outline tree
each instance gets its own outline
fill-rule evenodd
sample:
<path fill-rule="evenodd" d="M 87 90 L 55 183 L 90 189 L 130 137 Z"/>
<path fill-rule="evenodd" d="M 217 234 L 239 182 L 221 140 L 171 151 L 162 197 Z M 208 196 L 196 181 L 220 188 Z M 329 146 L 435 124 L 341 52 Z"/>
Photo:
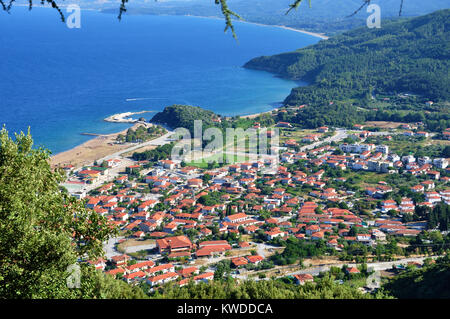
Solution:
<path fill-rule="evenodd" d="M 3 128 L 0 133 L 0 298 L 103 298 L 107 293 L 102 285 L 118 287 L 123 287 L 124 282 L 115 283 L 114 279 L 98 272 L 92 267 L 83 262 L 80 266 L 81 289 L 69 289 L 66 281 L 70 274 L 67 270 L 69 266 L 76 267 L 78 259 L 95 259 L 103 254 L 102 242 L 116 232 L 105 218 L 85 208 L 83 202 L 60 190 L 59 184 L 64 177 L 63 171 L 52 171 L 49 162 L 49 151 L 41 148 L 32 150 L 33 141 L 31 135 L 22 133 L 15 135 L 15 140 L 9 137 L 7 130 Z M 111 291 L 108 295 L 120 294 L 120 291 Z"/>

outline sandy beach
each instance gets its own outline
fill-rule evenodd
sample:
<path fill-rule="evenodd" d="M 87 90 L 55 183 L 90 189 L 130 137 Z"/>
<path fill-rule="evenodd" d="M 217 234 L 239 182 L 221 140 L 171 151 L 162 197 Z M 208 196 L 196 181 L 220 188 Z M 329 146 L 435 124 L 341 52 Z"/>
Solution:
<path fill-rule="evenodd" d="M 52 167 L 60 167 L 68 165 L 72 165 L 76 168 L 92 163 L 96 160 L 117 152 L 124 150 L 131 146 L 128 144 L 115 144 L 115 140 L 119 134 L 126 134 L 128 129 L 116 133 L 100 135 L 74 148 L 57 154 L 51 157 L 50 163 Z M 140 123 L 131 127 L 134 129 L 144 124 Z"/>
<path fill-rule="evenodd" d="M 269 111 L 261 112 L 248 115 L 243 115 L 239 117 L 241 118 L 245 118 L 252 119 L 257 117 L 263 114 L 270 113 L 272 113 L 274 111 L 278 111 L 278 108 L 275 108 Z"/>
<path fill-rule="evenodd" d="M 317 33 L 295 28 L 289 27 L 282 25 L 272 25 L 253 22 L 241 20 L 233 20 L 233 22 L 244 23 L 268 27 L 275 27 L 284 29 L 296 32 L 298 32 L 306 34 L 320 38 L 325 40 L 329 39 L 329 37 L 322 33 Z M 219 17 L 213 16 L 204 16 L 188 15 L 184 15 L 184 16 L 200 18 L 201 18 L 223 20 L 225 19 Z"/>
<path fill-rule="evenodd" d="M 108 134 L 100 134 L 94 138 L 83 143 L 69 150 L 56 154 L 51 157 L 50 163 L 52 167 L 63 167 L 67 165 L 73 165 L 76 169 L 92 163 L 96 160 L 126 149 L 131 146 L 128 144 L 115 144 L 116 139 L 119 134 L 126 134 L 128 129 L 116 133 Z M 242 118 L 248 118 L 250 119 L 255 118 L 262 114 L 268 113 L 279 110 L 275 107 L 273 110 L 247 115 L 239 116 Z M 145 125 L 154 125 L 150 123 L 141 123 L 143 122 L 134 124 L 131 128 L 135 130 L 138 126 Z M 157 146 L 148 146 L 138 150 L 143 151 L 153 149 Z M 126 114 L 130 114 L 131 112 L 120 113 L 121 115 Z M 111 116 L 111 117 L 118 116 L 119 114 Z"/>

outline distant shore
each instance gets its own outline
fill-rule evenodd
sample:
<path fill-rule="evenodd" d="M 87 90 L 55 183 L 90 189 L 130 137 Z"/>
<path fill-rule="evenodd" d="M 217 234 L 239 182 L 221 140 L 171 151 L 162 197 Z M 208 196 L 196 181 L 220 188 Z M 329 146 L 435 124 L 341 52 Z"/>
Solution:
<path fill-rule="evenodd" d="M 76 169 L 95 161 L 96 160 L 126 149 L 130 145 L 122 144 L 116 144 L 115 142 L 119 134 L 125 135 L 128 130 L 128 128 L 119 132 L 108 134 L 90 134 L 88 135 L 97 136 L 85 142 L 70 149 L 51 156 L 50 163 L 52 167 L 63 167 L 69 165 L 73 165 Z M 241 118 L 248 118 L 250 119 L 255 118 L 263 114 L 270 113 L 279 109 L 277 108 L 272 109 L 272 110 L 245 115 L 240 115 Z M 148 112 L 144 111 L 142 112 L 126 112 L 113 115 L 107 118 L 114 118 L 123 119 L 123 118 L 133 114 L 138 114 Z M 135 129 L 141 125 L 149 126 L 154 124 L 140 122 L 135 124 L 130 128 Z M 111 122 L 119 122 L 117 121 L 111 120 Z"/>
<path fill-rule="evenodd" d="M 261 26 L 270 27 L 275 27 L 283 29 L 292 31 L 306 34 L 326 40 L 330 38 L 329 37 L 322 33 L 317 33 L 291 27 L 289 27 L 282 25 L 277 25 L 265 24 L 261 23 L 242 20 L 233 20 L 233 24 L 234 22 L 250 24 Z M 188 17 L 204 18 L 209 19 L 223 20 L 225 19 L 219 17 L 213 16 L 200 16 L 185 14 L 187 15 L 182 15 Z"/>
<path fill-rule="evenodd" d="M 271 27 L 275 27 L 283 29 L 306 34 L 326 40 L 330 38 L 322 33 L 317 33 L 295 28 L 282 25 L 274 25 L 248 21 L 242 20 L 233 20 L 233 22 L 237 22 L 257 25 Z M 223 20 L 225 19 L 220 17 L 214 16 L 201 16 L 185 14 L 183 15 L 177 15 L 175 14 L 171 16 L 181 16 L 192 17 L 212 19 Z M 102 8 L 89 8 L 81 7 L 82 10 L 95 11 L 102 13 L 105 13 Z M 41 5 L 39 3 L 32 6 L 35 7 L 47 8 L 54 9 L 47 4 Z M 15 6 L 24 7 L 28 7 L 29 4 L 16 3 Z M 66 8 L 69 4 L 62 4 L 58 7 L 62 8 Z M 148 15 L 167 15 L 165 14 L 145 14 Z"/>
<path fill-rule="evenodd" d="M 96 136 L 95 137 L 73 148 L 51 156 L 51 164 L 53 167 L 71 165 L 78 167 L 89 164 L 100 158 L 110 155 L 127 148 L 129 146 L 115 143 L 116 139 L 119 134 L 126 134 L 128 128 L 119 132 L 110 134 L 100 134 L 84 133 L 88 135 Z M 139 112 L 124 112 L 106 117 L 104 121 L 116 123 L 128 123 L 133 124 L 134 129 L 141 124 L 148 125 L 135 119 L 130 118 L 133 115 L 145 113 L 153 111 L 141 111 Z M 234 20 L 233 22 L 251 24 L 266 27 L 275 27 L 283 29 L 306 34 L 323 39 L 329 39 L 323 34 L 316 33 L 281 25 L 270 25 L 254 22 Z M 246 115 L 238 115 L 238 117 L 252 119 L 264 114 L 269 114 L 279 109 L 274 108 L 268 111 L 264 111 Z M 182 15 L 182 16 L 199 18 L 223 20 L 223 18 L 211 16 Z M 83 9 L 84 10 L 98 11 L 94 9 Z"/>

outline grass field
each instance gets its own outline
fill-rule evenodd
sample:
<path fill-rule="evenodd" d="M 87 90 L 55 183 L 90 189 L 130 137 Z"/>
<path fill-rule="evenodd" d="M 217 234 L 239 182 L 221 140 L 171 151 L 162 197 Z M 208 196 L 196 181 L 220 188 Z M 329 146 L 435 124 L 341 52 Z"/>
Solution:
<path fill-rule="evenodd" d="M 231 159 L 231 163 L 227 163 L 226 160 L 225 156 L 226 155 L 221 152 L 214 155 L 202 158 L 201 161 L 202 162 L 194 161 L 189 162 L 185 163 L 189 166 L 192 166 L 205 169 L 208 168 L 208 163 L 213 163 L 214 161 L 218 163 L 223 162 L 221 163 L 227 164 L 242 163 L 247 161 L 250 159 L 249 156 L 239 155 L 230 156 L 229 159 Z"/>

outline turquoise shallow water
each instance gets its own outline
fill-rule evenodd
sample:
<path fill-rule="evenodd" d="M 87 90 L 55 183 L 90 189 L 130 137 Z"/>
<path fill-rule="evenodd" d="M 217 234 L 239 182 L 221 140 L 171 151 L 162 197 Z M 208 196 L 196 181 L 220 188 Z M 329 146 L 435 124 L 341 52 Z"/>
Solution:
<path fill-rule="evenodd" d="M 54 9 L 35 8 L 30 12 L 24 8 L 15 7 L 10 16 L 0 11 L 0 100 L 0 124 L 5 124 L 10 133 L 25 130 L 29 125 L 36 144 L 45 146 L 55 153 L 69 149 L 91 138 L 80 133 L 111 133 L 127 128 L 127 124 L 106 123 L 103 119 L 112 114 L 131 111 L 150 110 L 158 111 L 173 103 L 197 105 L 223 115 L 242 115 L 270 110 L 287 96 L 292 88 L 303 84 L 278 78 L 269 73 L 243 69 L 242 65 L 253 57 L 289 51 L 318 42 L 318 38 L 308 35 L 275 27 L 261 26 L 236 22 L 238 41 L 234 40 L 230 33 L 223 33 L 224 24 L 223 20 L 177 16 L 125 16 L 120 23 L 115 16 L 92 11 L 81 11 L 81 29 L 69 29 L 62 23 Z M 149 118 L 155 113 L 148 113 L 143 116 Z"/>

